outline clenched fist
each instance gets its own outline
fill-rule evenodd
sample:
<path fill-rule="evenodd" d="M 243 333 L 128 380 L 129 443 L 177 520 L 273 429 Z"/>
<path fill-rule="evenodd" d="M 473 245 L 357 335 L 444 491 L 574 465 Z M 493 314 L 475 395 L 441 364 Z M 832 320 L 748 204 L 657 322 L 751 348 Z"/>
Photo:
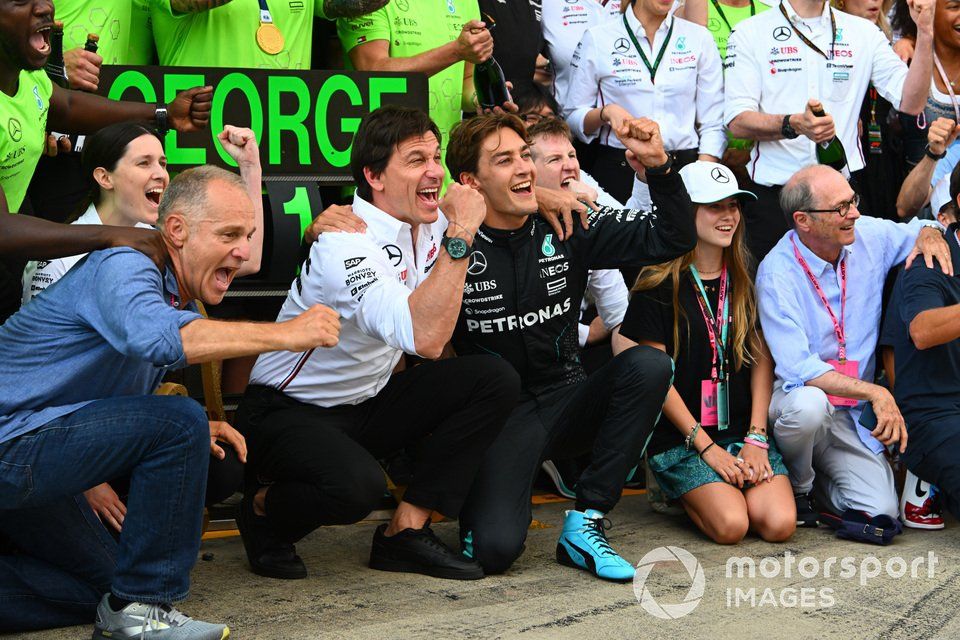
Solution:
<path fill-rule="evenodd" d="M 478 20 L 469 20 L 462 28 L 461 33 L 455 42 L 458 58 L 473 64 L 478 64 L 487 60 L 492 54 L 494 45 L 492 36 L 484 23 Z"/>
<path fill-rule="evenodd" d="M 451 225 L 448 235 L 452 235 L 464 231 L 473 236 L 485 218 L 486 210 L 486 203 L 480 192 L 472 188 L 453 182 L 448 188 L 440 203 L 440 208 Z"/>
<path fill-rule="evenodd" d="M 645 167 L 649 168 L 661 166 L 667 162 L 668 158 L 664 148 L 658 124 L 653 120 L 646 118 L 638 118 L 625 121 L 615 132 L 617 136 L 631 154 Z"/>
<path fill-rule="evenodd" d="M 285 342 L 285 349 L 294 352 L 302 352 L 318 347 L 333 347 L 338 343 L 340 328 L 339 314 L 334 310 L 322 305 L 314 305 L 296 317 L 281 324 Z"/>

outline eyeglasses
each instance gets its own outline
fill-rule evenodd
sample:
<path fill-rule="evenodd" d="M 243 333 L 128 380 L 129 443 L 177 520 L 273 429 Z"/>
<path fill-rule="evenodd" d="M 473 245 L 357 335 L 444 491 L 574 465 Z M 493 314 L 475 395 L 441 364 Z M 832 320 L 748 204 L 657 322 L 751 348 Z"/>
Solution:
<path fill-rule="evenodd" d="M 840 203 L 837 207 L 829 209 L 810 209 L 800 210 L 804 213 L 831 213 L 838 214 L 841 218 L 845 218 L 848 214 L 851 207 L 858 207 L 860 200 L 860 195 L 855 193 L 851 200 Z"/>

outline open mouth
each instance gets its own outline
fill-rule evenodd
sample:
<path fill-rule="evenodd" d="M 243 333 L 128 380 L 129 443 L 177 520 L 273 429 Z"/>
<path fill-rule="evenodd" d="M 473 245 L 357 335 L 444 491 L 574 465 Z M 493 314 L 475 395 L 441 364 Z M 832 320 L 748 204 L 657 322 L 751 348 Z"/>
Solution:
<path fill-rule="evenodd" d="M 575 177 L 571 176 L 566 178 L 561 181 L 561 188 L 566 189 L 570 188 L 569 187 L 570 183 L 574 181 L 574 178 Z"/>
<path fill-rule="evenodd" d="M 215 278 L 218 289 L 223 291 L 227 291 L 237 271 L 237 269 L 223 267 L 216 270 L 215 273 Z"/>
<path fill-rule="evenodd" d="M 510 190 L 514 193 L 524 195 L 532 195 L 532 182 L 529 180 L 527 180 L 516 184 L 510 187 Z"/>
<path fill-rule="evenodd" d="M 718 225 L 714 227 L 718 231 L 724 233 L 729 233 L 734 231 L 735 227 L 732 225 Z"/>
<path fill-rule="evenodd" d="M 159 207 L 159 206 L 163 191 L 163 188 L 157 187 L 149 190 L 145 192 L 145 196 L 148 201 L 155 207 Z"/>
<path fill-rule="evenodd" d="M 30 46 L 37 51 L 37 53 L 44 56 L 49 55 L 51 50 L 50 41 L 51 32 L 53 24 L 49 24 L 39 28 L 30 36 L 29 41 Z"/>
<path fill-rule="evenodd" d="M 428 188 L 421 189 L 416 192 L 418 197 L 421 201 L 429 206 L 436 207 L 438 204 L 439 187 L 430 187 Z"/>

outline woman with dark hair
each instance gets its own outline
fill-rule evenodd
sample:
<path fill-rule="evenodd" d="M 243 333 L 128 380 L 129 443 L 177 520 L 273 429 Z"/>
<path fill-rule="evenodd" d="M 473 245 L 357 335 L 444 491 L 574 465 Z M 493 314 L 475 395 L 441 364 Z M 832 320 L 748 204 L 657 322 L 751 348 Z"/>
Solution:
<path fill-rule="evenodd" d="M 766 429 L 773 384 L 773 358 L 757 328 L 757 308 L 741 216 L 741 199 L 755 194 L 740 190 L 731 169 L 713 162 L 694 162 L 679 171 L 696 209 L 697 245 L 691 252 L 668 263 L 647 267 L 641 272 L 627 312 L 613 345 L 615 354 L 640 343 L 670 353 L 675 361 L 674 381 L 667 394 L 662 416 L 647 446 L 650 467 L 667 498 L 679 499 L 694 523 L 713 540 L 722 544 L 736 544 L 751 529 L 766 541 L 779 542 L 788 539 L 796 529 L 796 511 L 786 467 Z"/>
<path fill-rule="evenodd" d="M 73 224 L 151 227 L 157 222 L 160 201 L 170 181 L 163 147 L 157 132 L 141 123 L 125 122 L 107 126 L 88 138 L 82 154 L 81 164 L 90 184 L 89 206 Z M 243 275 L 259 270 L 262 247 L 263 220 L 259 152 L 253 131 L 227 125 L 218 137 L 223 148 L 237 163 L 254 205 L 257 230 L 251 240 L 251 257 L 237 273 Z M 93 510 L 107 527 L 121 531 L 126 509 L 122 496 L 126 494 L 129 478 L 121 478 L 86 490 L 84 495 Z M 211 460 L 207 486 L 206 506 L 219 503 L 240 489 L 243 467 L 234 449 L 223 446 L 224 458 Z M 24 305 L 56 282 L 87 254 L 82 254 L 49 261 L 29 263 L 24 273 Z"/>

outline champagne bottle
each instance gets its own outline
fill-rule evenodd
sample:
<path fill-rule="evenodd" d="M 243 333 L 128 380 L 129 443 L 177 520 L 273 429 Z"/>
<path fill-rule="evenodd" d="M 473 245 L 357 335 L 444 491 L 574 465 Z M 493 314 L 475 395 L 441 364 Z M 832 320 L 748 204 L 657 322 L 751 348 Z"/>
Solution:
<path fill-rule="evenodd" d="M 820 142 L 815 145 L 816 156 L 819 163 L 829 166 L 838 171 L 842 171 L 847 166 L 847 158 L 842 144 L 838 138 L 835 136 L 829 140 Z M 812 113 L 818 117 L 823 117 L 826 115 L 821 105 L 819 103 L 811 108 Z"/>
<path fill-rule="evenodd" d="M 99 36 L 93 33 L 89 33 L 86 41 L 84 46 L 84 50 L 95 53 L 98 51 L 98 46 Z"/>
<path fill-rule="evenodd" d="M 491 109 L 498 106 L 502 107 L 505 102 L 512 101 L 502 69 L 495 58 L 491 56 L 489 59 L 475 66 L 474 73 L 474 84 L 479 104 L 483 109 Z"/>
<path fill-rule="evenodd" d="M 44 68 L 47 74 L 53 82 L 64 88 L 69 88 L 65 68 L 63 53 L 63 23 L 59 21 L 55 21 L 51 31 L 50 40 L 51 50 Z"/>

